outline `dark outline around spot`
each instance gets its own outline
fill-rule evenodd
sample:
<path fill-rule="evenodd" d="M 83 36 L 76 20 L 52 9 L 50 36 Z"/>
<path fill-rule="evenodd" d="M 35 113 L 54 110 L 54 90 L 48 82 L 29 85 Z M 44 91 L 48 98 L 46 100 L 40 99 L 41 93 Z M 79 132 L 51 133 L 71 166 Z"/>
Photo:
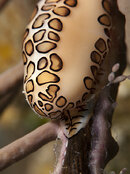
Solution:
<path fill-rule="evenodd" d="M 96 41 L 95 46 L 95 47 L 100 53 L 104 53 L 107 49 L 106 42 L 105 43 L 104 39 L 100 38 Z M 105 50 L 103 51 L 100 50 L 96 45 L 100 40 L 104 43 L 105 47 Z"/>
<path fill-rule="evenodd" d="M 34 27 L 34 25 L 37 19 L 41 16 L 45 14 L 46 15 L 48 15 L 48 17 L 43 20 L 45 20 L 49 19 L 51 15 L 48 13 L 45 13 L 38 15 L 36 19 L 35 20 L 32 25 L 32 29 L 36 29 L 40 28 L 44 25 L 44 21 L 42 21 L 42 24 L 38 27 Z"/>
<path fill-rule="evenodd" d="M 77 0 L 73 0 L 75 1 L 75 5 L 73 6 L 71 6 L 67 4 L 66 3 L 67 0 L 65 0 L 64 3 L 66 5 L 70 7 L 76 7 L 78 3 L 77 4 Z"/>
<path fill-rule="evenodd" d="M 70 13 L 71 12 L 69 8 L 64 6 L 60 6 L 56 8 L 64 8 L 68 10 L 67 14 L 66 15 L 62 15 L 58 14 L 54 11 L 56 9 L 54 8 L 52 12 L 56 15 L 62 17 L 67 17 Z"/>
<path fill-rule="evenodd" d="M 41 9 L 43 11 L 49 11 L 55 8 L 57 6 L 55 5 L 48 5 L 44 4 Z M 44 10 L 43 7 L 46 6 L 44 7 L 48 6 L 46 7 L 52 7 L 52 8 L 48 10 Z"/>
<path fill-rule="evenodd" d="M 26 55 L 24 51 L 22 53 L 22 57 L 25 56 L 26 57 L 26 61 L 25 63 L 23 58 L 23 64 L 26 65 L 28 60 Z"/>
<path fill-rule="evenodd" d="M 33 95 L 29 94 L 31 95 L 26 96 L 28 97 L 28 101 L 30 105 L 31 107 L 33 105 L 31 104 L 30 104 L 29 99 L 29 97 L 31 97 L 31 101 L 32 103 L 33 97 Z"/>
<path fill-rule="evenodd" d="M 53 109 L 53 105 L 46 103 L 45 106 L 45 110 L 48 112 L 52 110 Z M 46 108 L 46 105 L 50 105 L 51 107 L 49 110 Z"/>
<path fill-rule="evenodd" d="M 48 23 L 48 26 L 52 29 L 59 32 L 62 31 L 63 27 L 63 25 L 60 19 L 56 18 L 51 19 Z M 50 24 L 53 20 L 57 20 L 61 25 L 61 29 L 57 29 L 50 26 Z"/>
<path fill-rule="evenodd" d="M 53 98 L 52 99 L 52 103 L 57 96 L 57 93 L 60 89 L 60 87 L 59 86 L 54 84 L 55 85 L 49 85 L 47 89 L 46 90 L 47 94 L 52 97 L 53 97 L 53 96 L 48 93 L 50 92 L 48 92 L 50 87 L 52 86 L 56 86 L 57 88 L 57 90 L 55 94 L 56 94 L 56 96 Z"/>
<path fill-rule="evenodd" d="M 39 99 L 38 101 L 38 105 L 41 107 L 43 107 L 43 104 Z M 40 104 L 41 102 L 42 104 Z"/>
<path fill-rule="evenodd" d="M 35 70 L 35 63 L 31 61 L 30 61 L 27 66 L 27 76 L 28 74 L 28 68 L 30 64 L 33 64 L 34 68 L 33 72 L 31 73 L 34 74 Z M 32 75 L 29 77 L 30 78 Z M 27 78 L 27 80 L 28 80 L 28 79 Z"/>
<path fill-rule="evenodd" d="M 86 89 L 90 90 L 94 88 L 89 88 L 87 87 L 85 82 L 87 78 L 88 79 L 92 81 L 93 84 L 94 80 L 93 79 L 87 76 L 83 79 L 84 83 L 84 84 L 86 88 Z"/>
<path fill-rule="evenodd" d="M 38 30 L 38 32 L 37 32 L 33 35 L 33 39 L 35 43 L 41 41 L 43 39 L 46 32 L 46 29 L 40 29 L 42 30 Z M 40 40 L 36 41 L 35 39 L 35 35 L 39 33 L 40 32 L 42 31 L 45 31 L 42 36 Z"/>
<path fill-rule="evenodd" d="M 51 61 L 50 69 L 55 72 L 56 72 L 60 71 L 63 67 L 63 62 L 61 58 L 55 53 L 52 53 L 50 56 L 50 63 Z M 61 65 L 59 69 L 57 70 L 52 69 L 52 65 L 53 65 L 51 58 L 54 54 L 55 55 L 59 58 L 60 62 L 60 66 Z"/>
<path fill-rule="evenodd" d="M 56 74 L 52 73 L 48 72 L 50 71 L 44 70 L 46 71 L 42 71 L 36 78 L 36 81 L 39 86 L 46 84 L 51 83 L 56 83 L 60 81 L 60 79 Z M 50 81 L 45 83 L 39 84 L 38 79 L 38 78 L 42 73 L 46 72 L 53 75 L 57 77 L 57 80 L 54 82 L 55 81 Z"/>
<path fill-rule="evenodd" d="M 40 70 L 41 70 L 45 69 L 48 65 L 48 61 L 46 57 L 41 57 L 38 61 L 37 65 L 37 69 Z M 41 59 L 45 59 L 46 61 L 46 63 L 44 67 L 43 68 L 39 68 L 39 63 Z"/>
<path fill-rule="evenodd" d="M 25 44 L 25 51 L 28 56 L 31 56 L 34 52 L 34 47 L 33 43 L 31 39 L 29 39 Z M 29 41 L 30 43 L 31 41 L 32 47 L 32 52 L 29 54 L 27 51 L 26 47 Z"/>
<path fill-rule="evenodd" d="M 98 22 L 102 25 L 109 27 L 111 26 L 111 21 L 108 15 L 107 14 L 103 14 L 98 17 Z M 110 24 L 109 25 L 105 24 L 100 20 L 102 17 L 107 17 L 109 20 Z"/>
<path fill-rule="evenodd" d="M 27 94 L 34 91 L 34 84 L 32 79 L 30 80 L 29 80 L 26 84 L 26 90 Z M 28 92 L 27 91 L 27 83 L 29 83 L 31 80 L 33 87 L 33 89 Z"/>
<path fill-rule="evenodd" d="M 42 42 L 37 45 L 36 44 L 36 49 L 38 53 L 44 53 L 44 54 L 49 52 L 57 47 L 57 44 L 54 43 L 49 41 L 44 41 Z M 44 51 L 39 51 L 37 47 L 41 44 L 43 43 L 53 43 L 54 44 L 54 48 L 52 48 L 47 51 L 43 52 Z"/>
<path fill-rule="evenodd" d="M 57 42 L 60 41 L 60 38 L 58 34 L 52 31 L 49 31 L 48 34 L 48 38 L 53 41 Z M 49 35 L 50 33 L 54 33 L 52 34 L 56 35 L 57 38 L 58 36 L 58 40 L 51 39 Z"/>
<path fill-rule="evenodd" d="M 58 97 L 58 98 L 55 104 L 56 104 L 57 107 L 61 108 L 65 106 L 67 102 L 67 99 L 63 96 L 62 96 Z M 61 99 L 59 98 L 63 98 L 65 100 L 65 104 L 61 106 L 58 106 L 57 102 Z"/>
<path fill-rule="evenodd" d="M 108 11 L 107 10 L 104 5 L 104 2 L 106 1 L 110 4 L 109 5 L 111 4 L 106 0 L 104 0 L 102 1 L 102 5 L 105 11 L 109 14 L 112 14 Z"/>

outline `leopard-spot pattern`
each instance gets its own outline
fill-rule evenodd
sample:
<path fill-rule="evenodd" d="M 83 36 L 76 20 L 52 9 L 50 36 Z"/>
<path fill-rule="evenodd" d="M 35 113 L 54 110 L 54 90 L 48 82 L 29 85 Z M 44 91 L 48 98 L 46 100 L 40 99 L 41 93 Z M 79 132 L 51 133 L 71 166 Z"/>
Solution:
<path fill-rule="evenodd" d="M 94 44 L 94 48 L 90 55 L 91 62 L 95 64 L 89 67 L 93 77 L 86 76 L 82 79 L 86 88 L 86 91 L 81 98 L 81 100 L 75 102 L 68 102 L 64 95 L 59 96 L 58 93 L 60 90 L 60 86 L 58 83 L 61 81 L 60 76 L 58 76 L 58 72 L 61 71 L 64 66 L 64 63 L 61 56 L 55 53 L 55 49 L 58 47 L 58 43 L 60 40 L 60 34 L 64 28 L 64 24 L 59 17 L 66 18 L 78 7 L 78 0 L 46 0 L 44 4 L 41 9 L 37 4 L 35 9 L 31 18 L 32 21 L 31 28 L 27 28 L 24 35 L 23 54 L 23 60 L 25 68 L 25 75 L 24 79 L 25 91 L 28 101 L 30 105 L 39 115 L 53 119 L 58 119 L 65 120 L 66 128 L 72 136 L 77 128 L 77 126 L 81 123 L 80 118 L 84 117 L 81 112 L 87 110 L 86 106 L 82 102 L 86 101 L 89 94 L 95 93 L 95 88 L 92 86 L 98 82 L 96 77 L 98 73 L 100 66 L 108 52 L 110 47 L 110 30 L 111 26 L 110 9 L 110 5 L 108 0 L 102 0 L 102 8 L 104 9 L 105 13 L 97 17 L 97 21 L 104 27 L 104 32 L 108 39 L 107 41 L 100 37 Z M 34 95 L 36 86 L 41 86 L 45 87 L 46 91 L 38 91 L 37 100 L 34 100 Z M 80 113 L 75 116 L 71 116 L 70 109 L 74 108 Z M 35 51 L 39 56 L 35 62 L 31 58 Z M 33 35 L 30 39 L 30 31 L 33 31 Z M 37 72 L 37 75 L 34 81 L 33 75 Z M 55 106 L 58 108 L 56 112 L 53 110 Z M 48 25 L 48 31 L 44 26 Z M 55 17 L 51 18 L 52 13 Z M 49 52 L 49 56 L 45 55 Z M 58 4 L 60 1 L 60 5 Z"/>

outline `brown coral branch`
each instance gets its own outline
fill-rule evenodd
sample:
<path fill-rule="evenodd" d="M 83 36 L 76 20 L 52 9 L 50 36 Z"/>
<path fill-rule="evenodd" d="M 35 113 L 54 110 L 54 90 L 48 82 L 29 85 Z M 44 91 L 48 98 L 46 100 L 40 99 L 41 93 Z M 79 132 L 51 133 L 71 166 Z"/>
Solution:
<path fill-rule="evenodd" d="M 1 74 L 0 75 L 0 113 L 5 109 L 17 93 L 18 89 L 19 89 L 23 82 L 23 64 L 21 60 L 18 64 L 6 71 Z"/>
<path fill-rule="evenodd" d="M 115 156 L 118 151 L 118 146 L 114 139 L 112 138 L 111 133 L 111 117 L 115 107 L 115 103 L 114 103 L 110 100 L 108 96 L 110 95 L 110 85 L 109 87 L 105 87 L 101 92 L 99 97 L 98 97 L 96 105 L 94 110 L 94 114 L 91 120 L 88 125 L 84 129 L 80 131 L 78 135 L 73 138 L 69 140 L 69 144 L 67 149 L 67 153 L 63 170 L 62 174 L 73 174 L 71 173 L 79 174 L 80 170 L 82 174 L 102 174 L 105 166 L 108 162 L 111 159 Z M 68 165 L 68 163 L 72 164 L 74 165 Z"/>
<path fill-rule="evenodd" d="M 99 174 L 103 173 L 103 170 L 106 165 L 117 153 L 119 148 L 117 143 L 113 138 L 111 134 L 111 123 L 112 115 L 116 105 L 116 103 L 114 102 L 109 98 L 110 94 L 110 90 L 111 86 L 107 87 L 101 92 L 97 102 L 92 120 L 91 131 L 91 150 L 89 153 L 89 169 L 91 174 Z"/>
<path fill-rule="evenodd" d="M 58 122 L 50 122 L 46 124 L 41 126 L 30 133 L 21 138 L 6 146 L 1 149 L 0 150 L 0 171 L 1 171 L 9 166 L 22 159 L 31 153 L 37 150 L 44 145 L 51 141 L 56 139 L 58 130 L 59 130 L 59 126 Z"/>
<path fill-rule="evenodd" d="M 3 97 L 0 99 L 0 112 L 1 114 L 4 110 L 10 103 L 14 98 L 14 97 L 17 93 L 17 91 L 13 91 L 9 93 L 8 93 Z"/>
<path fill-rule="evenodd" d="M 15 89 L 21 84 L 22 84 L 23 78 L 23 64 L 21 60 L 20 63 L 19 63 L 13 67 L 1 74 L 0 75 L 0 98 L 4 96 L 9 92 L 10 92 Z"/>
<path fill-rule="evenodd" d="M 0 10 L 3 9 L 3 8 L 6 4 L 7 2 L 8 4 L 9 0 L 0 0 Z"/>

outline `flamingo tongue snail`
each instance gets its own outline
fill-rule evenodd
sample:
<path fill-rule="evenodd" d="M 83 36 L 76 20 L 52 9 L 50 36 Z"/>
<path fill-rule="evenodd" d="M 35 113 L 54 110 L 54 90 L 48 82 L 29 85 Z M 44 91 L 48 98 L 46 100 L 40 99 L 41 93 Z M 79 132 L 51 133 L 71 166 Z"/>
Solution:
<path fill-rule="evenodd" d="M 24 74 L 24 93 L 29 104 L 38 115 L 52 119 L 56 119 L 61 120 L 64 134 L 69 138 L 76 134 L 80 129 L 84 127 L 90 118 L 94 101 L 93 96 L 97 93 L 96 87 L 99 79 L 97 75 L 100 69 L 102 63 L 109 50 L 110 46 L 109 30 L 111 26 L 110 9 L 109 2 L 106 0 L 40 0 L 38 3 L 34 11 L 30 22 L 26 29 L 24 37 L 23 48 Z"/>

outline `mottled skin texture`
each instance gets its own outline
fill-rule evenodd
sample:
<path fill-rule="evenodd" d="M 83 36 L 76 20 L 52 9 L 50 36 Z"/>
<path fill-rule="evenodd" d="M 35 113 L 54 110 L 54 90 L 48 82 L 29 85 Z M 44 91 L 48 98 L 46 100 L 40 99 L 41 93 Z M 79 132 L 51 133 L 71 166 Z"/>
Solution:
<path fill-rule="evenodd" d="M 99 80 L 100 67 L 108 52 L 110 47 L 109 31 L 111 26 L 111 19 L 109 15 L 110 9 L 109 4 L 107 0 L 54 0 L 41 0 L 37 5 L 32 15 L 30 24 L 28 25 L 24 36 L 23 49 L 23 58 L 25 67 L 24 72 L 24 91 L 29 104 L 39 115 L 53 119 L 61 119 L 64 133 L 69 138 L 76 134 L 82 127 L 84 127 L 89 120 L 94 103 L 94 94 L 96 94 Z"/>

